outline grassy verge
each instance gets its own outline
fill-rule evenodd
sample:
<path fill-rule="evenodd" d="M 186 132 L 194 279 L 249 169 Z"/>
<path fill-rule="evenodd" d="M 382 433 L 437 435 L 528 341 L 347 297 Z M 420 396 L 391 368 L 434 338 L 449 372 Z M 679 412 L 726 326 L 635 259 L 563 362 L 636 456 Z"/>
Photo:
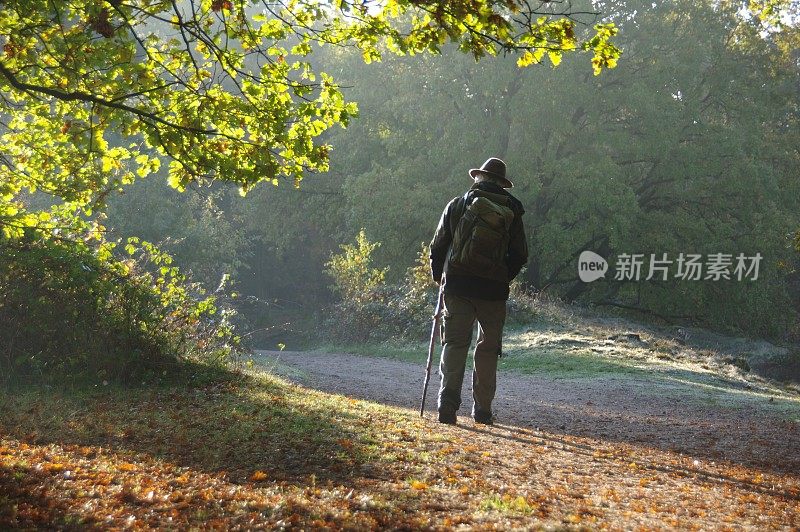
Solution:
<path fill-rule="evenodd" d="M 552 378 L 588 378 L 600 374 L 617 374 L 646 375 L 646 370 L 637 368 L 635 364 L 624 360 L 608 359 L 585 350 L 581 351 L 565 352 L 558 349 L 527 350 L 506 350 L 498 365 L 499 368 L 525 374 L 545 375 Z M 331 352 L 348 353 L 366 356 L 374 356 L 423 364 L 427 357 L 427 345 L 422 343 L 418 344 L 399 344 L 391 342 L 364 345 L 332 344 L 317 346 L 314 350 L 318 352 Z M 434 355 L 434 362 L 438 361 L 442 347 L 437 345 Z"/>
<path fill-rule="evenodd" d="M 628 374 L 642 376 L 648 373 L 646 369 L 638 366 L 636 362 L 619 357 L 607 357 L 587 349 L 566 348 L 562 346 L 533 348 L 525 344 L 524 339 L 530 329 L 519 328 L 506 331 L 504 345 L 504 354 L 499 363 L 499 368 L 520 373 L 545 375 L 551 378 L 588 378 L 601 374 Z M 366 344 L 328 343 L 315 346 L 314 350 L 318 352 L 337 352 L 380 357 L 422 364 L 427 359 L 428 342 L 407 342 L 387 341 Z M 441 345 L 437 343 L 434 352 L 434 359 L 438 360 L 441 350 Z"/>

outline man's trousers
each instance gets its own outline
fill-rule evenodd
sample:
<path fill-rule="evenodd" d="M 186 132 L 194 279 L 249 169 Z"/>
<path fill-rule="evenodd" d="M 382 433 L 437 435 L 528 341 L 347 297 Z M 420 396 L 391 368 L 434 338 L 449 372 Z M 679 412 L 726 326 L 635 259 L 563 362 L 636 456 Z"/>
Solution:
<path fill-rule="evenodd" d="M 465 370 L 468 350 L 471 343 L 473 327 L 476 319 L 479 325 L 479 335 L 474 354 L 474 366 L 472 377 L 474 406 L 472 411 L 490 413 L 496 389 L 497 362 L 502 350 L 502 335 L 506 314 L 506 301 L 491 301 L 459 296 L 445 293 L 442 326 L 442 336 L 443 348 L 440 365 L 440 371 L 442 376 L 438 400 L 439 408 L 458 410 L 461 403 L 461 391 Z"/>

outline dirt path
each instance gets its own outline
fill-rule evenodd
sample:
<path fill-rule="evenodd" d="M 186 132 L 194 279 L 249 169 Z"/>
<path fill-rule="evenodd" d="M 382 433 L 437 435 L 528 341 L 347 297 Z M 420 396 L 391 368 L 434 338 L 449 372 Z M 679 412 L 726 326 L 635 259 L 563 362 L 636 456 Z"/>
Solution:
<path fill-rule="evenodd" d="M 540 430 L 549 434 L 591 438 L 601 445 L 604 441 L 630 444 L 681 454 L 701 462 L 725 461 L 765 471 L 794 474 L 800 472 L 800 410 L 797 398 L 750 390 L 740 386 L 728 386 L 723 381 L 693 382 L 677 377 L 666 379 L 636 379 L 629 376 L 594 376 L 587 378 L 559 378 L 505 372 L 499 375 L 495 411 L 499 425 Z M 424 368 L 417 364 L 381 358 L 329 353 L 258 351 L 257 361 L 264 367 L 297 383 L 320 390 L 412 409 L 418 408 Z M 466 428 L 470 427 L 471 389 L 466 382 L 459 423 Z M 438 376 L 434 369 L 427 403 L 428 417 L 434 417 Z"/>

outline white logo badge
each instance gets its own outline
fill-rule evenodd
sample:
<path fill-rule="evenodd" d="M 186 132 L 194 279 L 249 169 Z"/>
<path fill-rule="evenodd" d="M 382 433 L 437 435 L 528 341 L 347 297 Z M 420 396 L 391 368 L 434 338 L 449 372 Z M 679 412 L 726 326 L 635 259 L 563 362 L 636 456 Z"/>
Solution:
<path fill-rule="evenodd" d="M 608 263 L 603 257 L 591 251 L 584 251 L 579 255 L 578 266 L 578 274 L 581 281 L 589 283 L 603 277 L 608 270 Z"/>

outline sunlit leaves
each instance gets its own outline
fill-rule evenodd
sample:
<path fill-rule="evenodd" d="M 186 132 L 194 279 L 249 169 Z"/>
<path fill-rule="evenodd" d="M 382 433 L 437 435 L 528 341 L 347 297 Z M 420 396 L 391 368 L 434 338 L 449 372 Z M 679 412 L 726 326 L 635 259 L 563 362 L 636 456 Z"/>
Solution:
<path fill-rule="evenodd" d="M 263 481 L 268 479 L 268 474 L 262 471 L 258 470 L 259 471 L 256 471 L 251 475 L 250 480 L 254 482 L 258 482 Z"/>
<path fill-rule="evenodd" d="M 620 53 L 619 49 L 611 43 L 611 38 L 617 34 L 617 28 L 612 24 L 599 24 L 595 26 L 597 32 L 595 36 L 583 45 L 584 50 L 593 50 L 592 66 L 595 75 L 600 74 L 604 68 L 613 68 L 616 66 Z"/>
<path fill-rule="evenodd" d="M 546 51 L 544 48 L 535 48 L 537 49 L 527 51 L 522 54 L 517 61 L 517 65 L 520 67 L 525 67 L 540 62 Z"/>
<path fill-rule="evenodd" d="M 292 28 L 276 18 L 265 19 L 260 29 L 245 17 L 217 18 L 235 11 L 232 2 L 202 3 L 198 12 L 174 8 L 170 2 L 127 6 L 75 0 L 54 2 L 9 2 L 0 11 L 0 41 L 2 45 L 0 87 L 5 97 L 4 113 L 9 117 L 1 132 L 6 163 L 0 170 L 7 192 L 3 202 L 26 190 L 38 190 L 83 207 L 102 200 L 108 190 L 158 171 L 163 158 L 169 159 L 169 181 L 178 189 L 200 179 L 220 179 L 237 182 L 246 190 L 260 181 L 287 176 L 298 182 L 305 171 L 327 169 L 327 152 L 315 140 L 329 127 L 356 114 L 353 104 L 347 104 L 335 84 L 317 85 L 307 63 L 286 61 L 287 56 L 306 56 L 312 51 L 306 39 L 287 50 L 277 44 Z M 311 127 L 288 130 L 300 106 L 313 108 L 311 113 L 324 117 Z M 141 142 L 120 141 L 119 136 L 140 136 Z M 10 216 L 10 206 L 3 213 Z"/>
<path fill-rule="evenodd" d="M 779 30 L 789 21 L 793 19 L 796 21 L 797 16 L 800 15 L 800 4 L 795 0 L 749 0 L 747 4 L 748 11 L 762 23 L 766 27 Z"/>
<path fill-rule="evenodd" d="M 417 480 L 413 480 L 409 482 L 411 489 L 416 490 L 423 491 L 428 489 L 428 484 L 422 481 Z"/>

